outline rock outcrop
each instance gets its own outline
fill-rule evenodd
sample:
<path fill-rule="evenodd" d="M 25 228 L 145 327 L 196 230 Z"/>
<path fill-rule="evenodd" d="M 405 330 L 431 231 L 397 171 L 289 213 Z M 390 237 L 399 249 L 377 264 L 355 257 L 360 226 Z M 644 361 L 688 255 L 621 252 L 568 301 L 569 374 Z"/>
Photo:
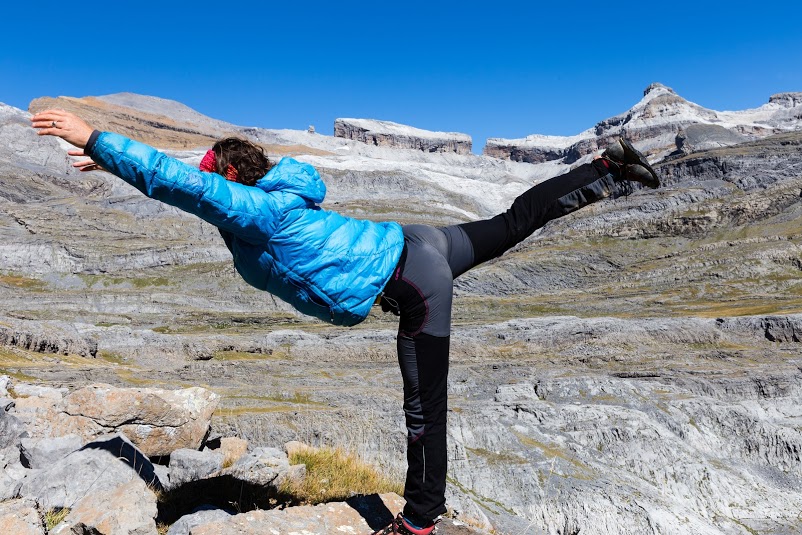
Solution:
<path fill-rule="evenodd" d="M 433 132 L 391 122 L 366 119 L 347 119 L 343 118 L 335 120 L 334 127 L 334 136 L 379 146 L 411 149 L 426 152 L 441 152 L 461 154 L 470 154 L 472 150 L 472 144 L 471 137 L 465 134 L 446 132 Z"/>
<path fill-rule="evenodd" d="M 27 425 L 15 417 L 16 408 L 11 406 L 1 413 L 3 476 L 0 480 L 0 528 L 4 534 L 64 534 L 81 533 L 147 535 L 159 534 L 157 522 L 173 524 L 168 533 L 227 533 L 237 530 L 248 532 L 290 533 L 305 528 L 308 533 L 355 532 L 377 528 L 403 506 L 403 500 L 396 495 L 354 497 L 346 503 L 333 503 L 312 507 L 291 507 L 276 511 L 262 510 L 274 506 L 282 483 L 289 478 L 300 480 L 305 477 L 304 465 L 291 466 L 284 451 L 274 448 L 256 448 L 249 452 L 242 452 L 245 441 L 236 437 L 223 437 L 217 442 L 228 444 L 228 457 L 239 456 L 229 467 L 224 464 L 225 452 L 165 446 L 156 452 L 158 461 L 170 460 L 166 466 L 157 465 L 123 434 L 103 437 L 86 443 L 74 435 L 55 436 L 49 439 L 20 438 L 38 432 L 31 422 Z M 92 387 L 92 403 L 81 405 L 79 399 L 88 400 L 86 392 L 75 391 L 64 398 L 75 416 L 104 421 L 108 425 L 115 424 L 126 403 L 140 425 L 151 428 L 187 417 L 182 407 L 147 400 L 157 395 L 151 390 L 144 398 L 141 389 L 114 389 Z M 49 402 L 58 399 L 51 390 L 14 381 L 11 388 L 14 393 L 34 392 Z M 194 389 L 173 392 L 175 396 L 203 406 Z M 475 533 L 450 521 L 446 534 Z M 59 510 L 63 519 L 46 532 L 45 517 L 55 518 Z M 234 504 L 242 511 L 239 515 L 222 508 L 222 504 Z M 26 467 L 11 466 L 15 458 L 25 460 Z M 8 376 L 2 376 L 3 388 L 10 383 Z M 103 405 L 101 418 L 95 405 Z M 192 507 L 198 501 L 207 505 Z"/>

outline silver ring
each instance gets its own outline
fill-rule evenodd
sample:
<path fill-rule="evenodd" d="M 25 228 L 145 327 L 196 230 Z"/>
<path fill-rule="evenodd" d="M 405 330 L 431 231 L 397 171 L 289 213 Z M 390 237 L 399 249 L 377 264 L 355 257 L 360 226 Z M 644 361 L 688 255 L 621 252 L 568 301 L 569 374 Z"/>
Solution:
<path fill-rule="evenodd" d="M 56 121 L 52 121 L 51 125 L 53 129 L 54 128 L 57 128 L 57 124 Z"/>

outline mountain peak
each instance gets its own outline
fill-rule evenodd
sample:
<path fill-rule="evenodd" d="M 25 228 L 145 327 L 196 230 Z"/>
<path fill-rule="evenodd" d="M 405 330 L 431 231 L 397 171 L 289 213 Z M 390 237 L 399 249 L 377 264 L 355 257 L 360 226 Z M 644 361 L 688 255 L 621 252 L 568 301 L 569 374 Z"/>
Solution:
<path fill-rule="evenodd" d="M 646 87 L 643 93 L 644 96 L 646 96 L 653 92 L 666 93 L 676 94 L 673 89 L 658 82 L 655 82 Z"/>

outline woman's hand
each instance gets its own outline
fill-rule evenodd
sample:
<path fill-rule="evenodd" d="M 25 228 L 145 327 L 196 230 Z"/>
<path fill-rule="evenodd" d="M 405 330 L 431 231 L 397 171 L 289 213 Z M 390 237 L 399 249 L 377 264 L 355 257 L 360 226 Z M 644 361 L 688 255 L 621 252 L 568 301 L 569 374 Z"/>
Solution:
<path fill-rule="evenodd" d="M 84 149 L 94 129 L 87 124 L 87 123 L 72 113 L 57 109 L 53 109 L 38 113 L 32 117 L 32 127 L 38 129 L 38 135 L 51 135 L 59 137 L 71 144 L 79 148 Z"/>
<path fill-rule="evenodd" d="M 81 172 L 90 171 L 107 171 L 91 159 L 85 159 L 87 160 L 78 161 L 73 163 L 72 166 L 79 169 Z M 67 152 L 71 156 L 86 156 L 83 150 L 71 150 Z"/>

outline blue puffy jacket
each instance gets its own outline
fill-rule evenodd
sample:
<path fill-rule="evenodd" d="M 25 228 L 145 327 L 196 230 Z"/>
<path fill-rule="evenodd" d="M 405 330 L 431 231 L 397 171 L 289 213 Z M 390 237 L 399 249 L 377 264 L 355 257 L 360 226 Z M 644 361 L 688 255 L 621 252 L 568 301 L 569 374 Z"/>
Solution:
<path fill-rule="evenodd" d="M 228 181 L 214 173 L 206 173 L 166 155 L 148 146 L 117 134 L 95 132 L 85 150 L 86 154 L 99 164 L 150 197 L 196 215 L 219 228 L 233 256 L 235 267 L 245 281 L 255 287 L 269 292 L 289 303 L 301 312 L 337 325 L 355 325 L 367 316 L 374 301 L 389 279 L 403 249 L 403 233 L 398 223 L 378 223 L 350 218 L 318 208 L 326 193 L 325 185 L 314 167 L 285 157 L 252 187 Z"/>

